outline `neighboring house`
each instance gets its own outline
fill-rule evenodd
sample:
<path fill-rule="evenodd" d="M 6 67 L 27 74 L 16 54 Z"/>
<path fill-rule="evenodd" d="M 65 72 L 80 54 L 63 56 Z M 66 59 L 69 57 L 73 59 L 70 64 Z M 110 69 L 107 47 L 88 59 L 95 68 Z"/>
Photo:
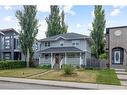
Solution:
<path fill-rule="evenodd" d="M 120 26 L 118 27 L 111 27 L 106 29 L 106 50 L 108 54 L 109 58 L 109 62 L 111 67 L 126 67 L 127 65 L 127 26 Z"/>
<path fill-rule="evenodd" d="M 36 39 L 33 45 L 33 49 L 34 53 L 33 55 L 33 59 L 38 60 L 39 58 L 40 45 L 40 44 L 39 40 Z"/>
<path fill-rule="evenodd" d="M 1 42 L 0 46 L 1 48 L 1 60 L 21 60 L 22 56 L 22 54 L 19 48 L 18 34 L 19 33 L 15 31 L 15 30 L 11 28 L 9 29 L 4 29 L 0 30 L 1 33 L 3 33 L 3 36 L 0 38 Z"/>
<path fill-rule="evenodd" d="M 77 66 L 81 66 L 83 64 L 85 65 L 86 64 L 86 60 L 87 58 L 91 58 L 91 51 L 90 47 L 92 43 L 92 39 L 90 37 L 83 35 L 75 33 L 64 33 L 66 34 L 62 34 L 50 37 L 45 38 L 41 40 L 40 41 L 41 45 L 40 43 L 41 50 L 40 53 L 39 62 L 40 66 L 42 64 L 51 64 L 52 68 L 59 67 L 57 68 L 61 68 L 61 65 L 64 64 L 72 64 Z"/>
<path fill-rule="evenodd" d="M 10 29 L 4 29 L 0 30 L 0 60 L 21 60 L 25 61 L 25 58 L 21 50 L 19 43 L 19 33 L 12 28 L 8 28 Z M 36 40 L 33 46 L 34 52 L 35 52 L 34 57 L 35 59 L 40 58 L 36 56 L 37 54 L 36 55 L 37 49 L 35 46 L 37 42 Z"/>

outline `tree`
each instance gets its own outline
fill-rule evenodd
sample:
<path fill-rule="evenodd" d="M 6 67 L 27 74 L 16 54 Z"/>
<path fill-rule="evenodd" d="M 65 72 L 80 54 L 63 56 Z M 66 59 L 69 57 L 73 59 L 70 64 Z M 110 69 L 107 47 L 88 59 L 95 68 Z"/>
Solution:
<path fill-rule="evenodd" d="M 104 53 L 104 36 L 105 22 L 106 22 L 105 19 L 105 15 L 104 8 L 103 10 L 101 5 L 96 5 L 94 9 L 94 16 L 95 16 L 94 20 L 92 24 L 92 27 L 91 36 L 94 41 L 94 45 L 92 46 L 92 50 L 93 54 L 95 54 L 98 59 L 99 57 L 99 55 L 103 53 Z"/>
<path fill-rule="evenodd" d="M 27 66 L 28 68 L 31 61 L 30 59 L 32 59 L 33 52 L 33 48 L 32 47 L 36 36 L 38 32 L 38 20 L 36 18 L 37 11 L 36 6 L 30 5 L 24 5 L 23 8 L 25 9 L 21 10 L 17 10 L 16 12 L 16 16 L 18 20 L 19 24 L 21 28 L 19 38 L 20 45 L 24 55 L 25 55 L 25 56 L 27 60 Z"/>
<path fill-rule="evenodd" d="M 67 32 L 68 27 L 65 23 L 65 16 L 64 11 L 62 11 L 61 16 L 61 32 L 62 34 Z"/>
<path fill-rule="evenodd" d="M 50 17 L 46 17 L 46 21 L 48 26 L 46 34 L 47 37 L 56 35 L 66 33 L 67 31 L 67 27 L 64 21 L 64 12 L 63 10 L 60 16 L 60 10 L 58 6 L 56 5 L 51 5 L 50 8 L 51 12 L 49 16 Z"/>

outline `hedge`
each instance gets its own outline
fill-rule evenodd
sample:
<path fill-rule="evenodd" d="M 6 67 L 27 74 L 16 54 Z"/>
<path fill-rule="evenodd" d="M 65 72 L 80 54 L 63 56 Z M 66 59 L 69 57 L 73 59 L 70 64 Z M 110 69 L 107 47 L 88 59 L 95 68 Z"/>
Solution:
<path fill-rule="evenodd" d="M 3 69 L 7 69 L 20 68 L 26 67 L 26 62 L 24 61 L 19 61 L 15 60 L 11 61 L 13 60 L 10 60 L 6 61 L 0 61 L 0 69 L 2 70 Z"/>

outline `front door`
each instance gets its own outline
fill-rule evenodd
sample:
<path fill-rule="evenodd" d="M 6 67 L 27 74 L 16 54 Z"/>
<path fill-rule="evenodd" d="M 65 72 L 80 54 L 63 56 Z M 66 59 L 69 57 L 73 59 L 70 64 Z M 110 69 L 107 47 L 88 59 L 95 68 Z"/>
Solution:
<path fill-rule="evenodd" d="M 55 54 L 55 64 L 59 64 L 60 63 L 60 59 L 59 54 Z"/>
<path fill-rule="evenodd" d="M 120 62 L 120 51 L 115 51 L 114 54 L 114 63 L 119 64 Z"/>
<path fill-rule="evenodd" d="M 119 64 L 123 64 L 124 56 L 124 52 L 123 48 L 117 47 L 118 48 L 113 48 L 112 51 L 112 64 L 117 64 L 115 65 Z"/>

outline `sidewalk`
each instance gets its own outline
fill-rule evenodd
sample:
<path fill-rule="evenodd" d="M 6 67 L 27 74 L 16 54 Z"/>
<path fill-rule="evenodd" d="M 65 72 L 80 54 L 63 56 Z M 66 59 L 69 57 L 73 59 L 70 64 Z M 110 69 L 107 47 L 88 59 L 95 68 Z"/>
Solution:
<path fill-rule="evenodd" d="M 126 87 L 127 89 L 127 72 L 125 72 L 125 69 L 115 69 L 117 76 L 119 79 L 121 83 L 121 85 Z"/>
<path fill-rule="evenodd" d="M 44 85 L 56 86 L 63 87 L 71 88 L 82 89 L 92 89 L 97 90 L 98 89 L 103 90 L 107 90 L 107 89 L 111 90 L 115 89 L 113 90 L 118 89 L 127 89 L 127 88 L 124 87 L 126 86 L 121 86 L 109 85 L 97 84 L 87 83 L 83 83 L 69 82 L 57 81 L 43 80 L 30 79 L 18 78 L 14 78 L 4 77 L 0 77 L 0 81 L 14 82 L 19 83 L 33 84 Z"/>

